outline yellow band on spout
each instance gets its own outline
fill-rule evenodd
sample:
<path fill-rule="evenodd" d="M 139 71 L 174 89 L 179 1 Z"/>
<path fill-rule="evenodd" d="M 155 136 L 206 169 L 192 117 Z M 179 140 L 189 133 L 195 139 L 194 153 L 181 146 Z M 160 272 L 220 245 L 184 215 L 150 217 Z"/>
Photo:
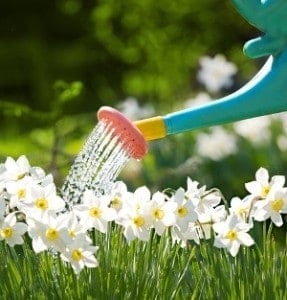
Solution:
<path fill-rule="evenodd" d="M 162 138 L 166 136 L 166 127 L 163 118 L 160 116 L 142 120 L 134 122 L 134 124 L 140 131 L 143 135 L 146 141 L 149 141 L 158 139 Z"/>

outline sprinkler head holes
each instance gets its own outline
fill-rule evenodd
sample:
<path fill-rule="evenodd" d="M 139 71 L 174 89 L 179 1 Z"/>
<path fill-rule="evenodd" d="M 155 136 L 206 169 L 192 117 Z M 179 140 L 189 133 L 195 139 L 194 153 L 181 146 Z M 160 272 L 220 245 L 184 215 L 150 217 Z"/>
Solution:
<path fill-rule="evenodd" d="M 123 149 L 128 153 L 130 157 L 137 159 L 141 159 L 148 151 L 148 147 L 147 143 L 142 134 L 134 124 L 129 120 L 121 113 L 115 109 L 105 106 L 100 108 L 97 114 L 98 120 L 104 122 L 109 128 L 112 132 L 113 135 L 118 137 L 118 142 L 122 144 Z"/>

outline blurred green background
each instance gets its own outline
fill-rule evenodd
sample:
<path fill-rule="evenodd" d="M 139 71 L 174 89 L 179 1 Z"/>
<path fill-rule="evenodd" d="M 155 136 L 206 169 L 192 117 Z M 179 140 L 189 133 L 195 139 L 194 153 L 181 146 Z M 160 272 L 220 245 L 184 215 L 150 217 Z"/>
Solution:
<path fill-rule="evenodd" d="M 116 107 L 130 97 L 135 98 L 142 107 L 150 104 L 156 114 L 163 114 L 182 107 L 187 99 L 191 99 L 205 89 L 196 79 L 200 58 L 205 55 L 213 56 L 220 53 L 237 66 L 238 72 L 231 87 L 214 96 L 218 96 L 232 92 L 253 76 L 264 61 L 251 61 L 242 54 L 242 46 L 248 39 L 258 36 L 259 32 L 244 20 L 227 0 L 180 0 L 176 1 L 162 0 L 124 0 L 120 1 L 106 0 L 12 0 L 0 2 L 0 155 L 1 162 L 8 156 L 16 157 L 25 153 L 32 164 L 40 166 L 53 173 L 57 181 L 61 183 L 86 137 L 96 123 L 95 114 L 100 106 L 105 105 Z M 217 160 L 206 158 L 197 153 L 195 147 L 199 131 L 171 137 L 151 143 L 149 154 L 140 162 L 131 161 L 120 176 L 133 188 L 144 184 L 153 190 L 171 187 L 185 186 L 187 176 L 208 185 L 220 188 L 227 197 L 244 195 L 244 182 L 252 180 L 256 169 L 263 165 L 273 172 L 285 174 L 286 160 L 284 153 L 277 143 L 277 136 L 284 134 L 282 122 L 275 119 L 267 130 L 273 130 L 267 142 L 257 145 L 237 135 L 237 152 Z M 230 124 L 224 129 L 236 135 Z"/>

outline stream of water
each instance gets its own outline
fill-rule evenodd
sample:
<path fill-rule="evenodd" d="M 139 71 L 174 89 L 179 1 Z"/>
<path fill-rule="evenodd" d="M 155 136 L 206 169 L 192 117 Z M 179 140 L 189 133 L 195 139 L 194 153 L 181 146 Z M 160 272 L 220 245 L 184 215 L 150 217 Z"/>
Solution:
<path fill-rule="evenodd" d="M 69 206 L 81 202 L 81 198 L 85 190 L 90 189 L 94 191 L 98 196 L 109 193 L 115 180 L 124 166 L 130 158 L 129 154 L 124 148 L 116 135 L 114 135 L 112 126 L 100 120 L 85 142 L 83 147 L 77 156 L 63 185 L 62 190 L 62 194 L 63 198 Z"/>

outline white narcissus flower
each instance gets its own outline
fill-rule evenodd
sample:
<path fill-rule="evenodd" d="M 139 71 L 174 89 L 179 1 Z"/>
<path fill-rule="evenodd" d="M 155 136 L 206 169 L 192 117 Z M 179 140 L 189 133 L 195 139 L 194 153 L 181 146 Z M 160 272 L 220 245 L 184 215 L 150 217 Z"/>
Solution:
<path fill-rule="evenodd" d="M 12 158 L 8 156 L 4 164 L 5 169 L 3 175 L 2 173 L 3 178 L 6 182 L 11 180 L 16 181 L 21 179 L 28 175 L 29 175 L 30 168 L 31 168 L 26 156 L 22 155 L 16 161 Z"/>
<path fill-rule="evenodd" d="M 36 184 L 31 177 L 27 176 L 20 180 L 16 181 L 10 181 L 6 183 L 7 197 L 8 195 L 9 201 L 9 207 L 12 209 L 19 206 L 17 205 L 22 201 L 26 200 L 29 193 L 29 189 L 30 189 L 32 185 L 36 185 Z"/>
<path fill-rule="evenodd" d="M 39 216 L 35 218 L 27 218 L 28 233 L 32 240 L 32 246 L 35 253 L 38 253 L 47 250 L 51 247 L 57 251 L 64 252 L 68 244 L 72 243 L 72 239 L 66 226 L 67 225 L 62 222 L 62 218 L 45 213 L 41 218 Z"/>
<path fill-rule="evenodd" d="M 117 220 L 115 221 L 119 224 L 124 227 L 124 234 L 125 238 L 129 241 L 139 238 L 141 240 L 146 241 L 149 239 L 149 235 L 151 226 L 151 217 L 149 208 L 151 197 L 151 193 L 147 187 L 143 186 L 136 189 L 131 198 L 126 199 L 123 208 L 119 211 Z"/>
<path fill-rule="evenodd" d="M 45 171 L 42 168 L 38 167 L 31 167 L 29 171 L 31 177 L 35 182 L 40 183 L 45 180 L 49 181 L 49 183 L 52 183 L 53 181 L 52 175 L 48 175 L 48 176 L 45 175 Z"/>
<path fill-rule="evenodd" d="M 118 181 L 117 183 L 116 181 L 109 195 L 110 199 L 110 207 L 115 209 L 117 212 L 122 209 L 123 205 L 123 204 L 127 198 L 129 198 L 133 195 L 127 189 L 127 187 L 125 183 L 121 181 Z"/>
<path fill-rule="evenodd" d="M 47 212 L 54 213 L 59 212 L 65 208 L 65 203 L 63 199 L 56 194 L 56 188 L 54 184 L 50 184 L 46 186 L 34 185 L 30 186 L 29 192 L 24 201 L 22 201 L 18 204 L 18 208 L 28 216 L 34 217 L 37 216 L 41 216 Z"/>
<path fill-rule="evenodd" d="M 185 191 L 183 188 L 179 188 L 172 197 L 171 200 L 175 202 L 177 205 L 175 212 L 176 220 L 175 226 L 177 226 L 178 227 L 180 231 L 184 232 L 186 231 L 188 227 L 190 222 L 194 222 L 198 219 L 198 215 L 195 210 L 195 207 L 192 201 L 186 199 L 185 195 Z"/>
<path fill-rule="evenodd" d="M 137 238 L 144 241 L 148 241 L 150 232 L 151 224 L 151 220 L 150 215 L 149 215 L 147 210 L 142 209 L 141 211 L 133 209 L 132 207 L 128 208 L 128 206 L 124 206 L 126 207 L 120 211 L 118 216 L 117 223 L 124 227 L 124 234 L 125 238 L 129 241 L 133 240 Z"/>
<path fill-rule="evenodd" d="M 256 180 L 249 182 L 248 181 L 245 185 L 246 190 L 254 197 L 258 197 L 262 199 L 265 199 L 268 195 L 272 188 L 273 192 L 277 189 L 281 189 L 284 186 L 285 182 L 285 177 L 280 175 L 274 176 L 273 176 L 270 181 L 269 177 L 269 173 L 268 170 L 262 167 L 256 171 L 255 178 Z"/>
<path fill-rule="evenodd" d="M 58 217 L 63 226 L 67 229 L 70 236 L 73 240 L 80 237 L 84 239 L 89 243 L 91 243 L 92 242 L 90 238 L 87 234 L 86 226 L 80 223 L 80 222 L 74 211 L 73 210 L 68 212 L 60 214 L 59 215 Z"/>
<path fill-rule="evenodd" d="M 198 81 L 204 85 L 209 92 L 215 93 L 219 92 L 223 88 L 232 86 L 232 76 L 236 74 L 238 68 L 232 63 L 227 61 L 223 55 L 218 54 L 213 58 L 208 56 L 204 56 L 199 60 L 200 65 L 200 69 L 197 75 Z"/>
<path fill-rule="evenodd" d="M 82 204 L 74 206 L 73 210 L 80 219 L 80 223 L 85 226 L 85 229 L 94 228 L 103 233 L 107 232 L 108 228 L 107 226 L 108 222 L 115 220 L 117 214 L 114 208 L 109 207 L 110 203 L 110 198 L 107 196 L 96 196 L 94 192 L 90 190 L 84 191 L 83 197 Z"/>
<path fill-rule="evenodd" d="M 206 191 L 206 186 L 198 187 L 199 183 L 198 181 L 192 180 L 192 179 L 188 177 L 187 180 L 187 188 L 185 193 L 185 197 L 189 200 L 193 202 L 193 204 L 195 207 L 199 204 L 200 200 L 200 199 L 204 194 Z"/>
<path fill-rule="evenodd" d="M 187 245 L 187 242 L 192 240 L 197 244 L 199 245 L 200 243 L 200 227 L 197 223 L 191 222 L 190 222 L 188 226 L 188 229 L 184 232 L 180 231 L 178 227 L 174 226 L 173 226 L 171 230 L 171 234 L 173 241 L 174 242 L 181 243 L 181 247 L 182 245 L 183 247 Z"/>
<path fill-rule="evenodd" d="M 22 180 L 24 177 L 28 177 L 32 178 L 34 182 L 39 183 L 45 183 L 42 185 L 46 185 L 53 182 L 53 178 L 52 175 L 50 175 L 46 176 L 44 171 L 42 168 L 38 167 L 31 167 L 29 162 L 26 156 L 22 155 L 16 160 L 8 156 L 5 162 L 5 163 L 0 165 L 0 181 L 4 181 L 5 182 Z"/>
<path fill-rule="evenodd" d="M 233 197 L 230 202 L 230 208 L 229 208 L 231 215 L 232 213 L 234 214 L 242 221 L 246 222 L 250 219 L 252 210 L 253 200 L 254 199 L 251 195 L 247 196 L 241 200 L 239 197 Z"/>
<path fill-rule="evenodd" d="M 0 240 L 5 240 L 8 244 L 8 245 L 12 247 L 15 245 L 23 244 L 24 242 L 22 235 L 24 235 L 27 230 L 27 226 L 25 223 L 21 222 L 17 222 L 17 219 L 15 213 L 11 213 L 7 215 L 3 221 L 0 221 Z"/>
<path fill-rule="evenodd" d="M 146 205 L 150 202 L 151 198 L 151 193 L 149 189 L 145 186 L 143 186 L 136 189 L 131 198 L 127 199 L 128 200 L 124 203 L 127 205 L 132 209 L 136 211 L 140 211 L 146 207 Z"/>
<path fill-rule="evenodd" d="M 94 255 L 98 249 L 98 247 L 88 244 L 85 239 L 77 238 L 72 241 L 72 243 L 68 244 L 65 250 L 61 254 L 61 258 L 65 261 L 70 263 L 73 269 L 76 274 L 79 274 L 84 267 L 93 268 L 98 266 L 98 262 L 95 256 Z"/>
<path fill-rule="evenodd" d="M 174 225 L 176 220 L 175 215 L 175 211 L 177 207 L 176 203 L 173 201 L 166 201 L 165 195 L 164 194 L 160 192 L 156 192 L 152 197 L 152 198 L 148 206 L 148 209 L 150 213 L 151 219 L 151 224 L 155 229 L 155 230 L 158 235 L 162 235 L 166 229 L 170 226 Z"/>
<path fill-rule="evenodd" d="M 210 209 L 211 210 L 220 203 L 221 199 L 222 198 L 218 195 L 217 191 L 211 192 L 206 190 L 206 186 L 204 186 L 200 188 L 196 187 L 198 186 L 198 182 L 196 181 L 192 181 L 188 176 L 187 181 L 187 189 L 185 193 L 186 198 L 192 202 L 198 215 L 203 214 L 209 214 Z"/>
<path fill-rule="evenodd" d="M 207 214 L 211 212 L 209 211 L 213 211 L 214 207 L 218 206 L 221 201 L 221 197 L 219 196 L 217 192 L 211 192 L 209 193 L 207 192 L 201 196 L 199 201 L 195 209 L 198 214 Z"/>
<path fill-rule="evenodd" d="M 264 221 L 270 218 L 273 223 L 277 226 L 279 227 L 283 225 L 283 220 L 281 214 L 286 214 L 287 212 L 287 190 L 285 187 L 284 189 L 280 189 L 276 190 L 273 192 L 268 194 L 267 198 L 264 200 L 260 200 L 255 203 L 255 209 L 253 215 L 255 220 L 260 221 Z"/>
<path fill-rule="evenodd" d="M 248 224 L 240 220 L 236 214 L 230 214 L 225 221 L 220 222 L 213 225 L 213 229 L 216 234 L 215 239 L 214 246 L 220 248 L 225 248 L 229 251 L 232 256 L 236 256 L 239 250 L 241 244 L 245 246 L 250 246 L 254 244 L 254 240 L 251 237 L 247 232 L 250 230 L 251 226 Z"/>
<path fill-rule="evenodd" d="M 226 217 L 227 213 L 224 205 L 219 205 L 219 206 L 212 208 L 211 208 L 205 213 L 199 214 L 198 217 L 198 233 L 200 238 L 202 239 L 206 239 L 206 240 L 211 238 L 211 234 L 212 224 L 220 222 L 226 219 Z"/>

